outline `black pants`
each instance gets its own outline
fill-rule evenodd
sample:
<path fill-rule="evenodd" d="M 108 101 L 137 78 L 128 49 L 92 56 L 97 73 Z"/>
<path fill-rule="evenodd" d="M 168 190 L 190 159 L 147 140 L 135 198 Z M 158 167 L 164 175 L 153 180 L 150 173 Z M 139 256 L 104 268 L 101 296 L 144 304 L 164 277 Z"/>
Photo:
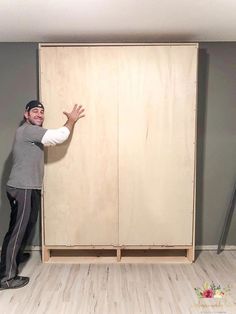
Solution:
<path fill-rule="evenodd" d="M 38 215 L 41 205 L 41 191 L 32 189 L 20 189 L 11 187 L 7 187 L 7 196 L 9 200 L 11 207 L 11 214 L 8 232 L 6 234 L 3 242 L 1 254 L 0 273 L 0 283 L 4 282 L 13 278 L 18 274 L 18 265 L 20 258 L 24 251 L 26 244 L 31 232 L 35 225 L 37 220 Z"/>

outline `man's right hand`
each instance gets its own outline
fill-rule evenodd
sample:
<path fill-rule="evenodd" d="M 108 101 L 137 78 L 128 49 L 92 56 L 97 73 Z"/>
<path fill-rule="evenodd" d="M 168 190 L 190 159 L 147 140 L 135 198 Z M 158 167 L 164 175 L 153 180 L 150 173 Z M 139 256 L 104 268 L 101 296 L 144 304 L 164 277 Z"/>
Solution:
<path fill-rule="evenodd" d="M 76 103 L 73 108 L 71 112 L 65 112 L 64 110 L 63 114 L 65 114 L 68 120 L 67 121 L 64 126 L 65 126 L 71 131 L 75 123 L 80 119 L 86 115 L 83 114 L 85 110 L 80 104 L 79 107 Z"/>

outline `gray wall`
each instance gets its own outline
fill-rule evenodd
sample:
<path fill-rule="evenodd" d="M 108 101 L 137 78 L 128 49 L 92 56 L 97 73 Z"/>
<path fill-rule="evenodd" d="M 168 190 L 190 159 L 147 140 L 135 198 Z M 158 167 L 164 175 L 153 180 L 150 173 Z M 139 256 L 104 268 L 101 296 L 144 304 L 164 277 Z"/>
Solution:
<path fill-rule="evenodd" d="M 213 245 L 217 244 L 227 208 L 236 178 L 236 78 L 236 43 L 200 43 L 199 64 L 198 116 L 198 147 L 197 170 L 197 206 L 196 241 L 197 245 Z M 9 174 L 11 163 L 10 153 L 15 129 L 20 122 L 25 104 L 30 100 L 37 98 L 38 89 L 37 74 L 37 43 L 0 43 L 0 143 L 1 147 L 0 162 L 1 191 L 0 208 L 0 246 L 8 226 L 10 210 L 5 194 L 5 184 Z M 235 211 L 227 240 L 227 245 L 236 245 L 236 213 Z M 39 245 L 39 229 L 37 225 L 32 244 Z"/>
<path fill-rule="evenodd" d="M 232 194 L 234 185 L 236 181 L 236 78 L 236 43 L 200 43 L 199 74 L 198 110 L 198 156 L 197 179 L 197 225 L 196 240 L 197 244 L 209 245 L 213 244 L 217 244 L 225 216 L 226 210 Z M 236 208 L 227 239 L 227 245 L 236 245 Z"/>
<path fill-rule="evenodd" d="M 9 205 L 5 193 L 5 184 L 8 178 L 11 165 L 11 156 L 10 154 L 15 131 L 16 128 L 22 119 L 25 104 L 32 99 L 37 98 L 37 44 L 33 43 L 0 43 L 0 182 L 1 186 L 0 201 L 0 247 L 2 244 L 3 238 L 8 226 L 10 211 Z M 37 228 L 34 240 L 35 245 L 39 242 L 39 232 Z"/>

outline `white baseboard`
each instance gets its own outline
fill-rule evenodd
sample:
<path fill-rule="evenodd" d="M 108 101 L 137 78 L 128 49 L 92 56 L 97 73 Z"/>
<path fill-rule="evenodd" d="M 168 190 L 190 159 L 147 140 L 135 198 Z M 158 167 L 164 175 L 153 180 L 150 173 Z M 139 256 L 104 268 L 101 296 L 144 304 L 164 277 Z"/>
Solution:
<path fill-rule="evenodd" d="M 212 251 L 216 251 L 218 247 L 218 245 L 196 245 L 195 249 L 199 251 L 206 251 L 204 250 Z M 28 246 L 27 248 L 26 246 L 26 251 L 40 251 L 41 249 L 41 247 L 39 246 Z M 227 245 L 224 247 L 222 247 L 222 250 L 231 251 L 232 251 L 236 250 L 236 245 Z M 1 252 L 1 248 L 0 246 L 0 250 Z"/>
<path fill-rule="evenodd" d="M 218 245 L 196 245 L 195 249 L 197 250 L 204 251 L 204 250 L 215 251 L 218 249 Z M 236 245 L 224 245 L 226 246 L 222 246 L 222 250 L 236 250 Z"/>
<path fill-rule="evenodd" d="M 41 249 L 41 247 L 39 246 L 27 246 L 26 249 L 28 251 L 40 251 Z"/>

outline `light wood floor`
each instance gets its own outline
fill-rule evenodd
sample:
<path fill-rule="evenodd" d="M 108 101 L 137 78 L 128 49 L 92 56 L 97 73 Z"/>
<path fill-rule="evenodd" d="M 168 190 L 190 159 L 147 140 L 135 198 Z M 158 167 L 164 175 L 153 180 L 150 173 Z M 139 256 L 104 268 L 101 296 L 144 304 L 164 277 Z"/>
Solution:
<path fill-rule="evenodd" d="M 0 314 L 44 314 L 87 314 L 91 313 L 108 314 L 133 314 L 144 313 L 148 314 L 189 313 L 236 313 L 236 251 L 226 251 L 218 255 L 213 251 L 203 251 L 197 253 L 198 257 L 194 264 L 159 264 L 153 265 L 127 264 L 119 265 L 115 264 L 109 265 L 75 265 L 41 264 L 39 252 L 34 252 L 33 256 L 24 267 L 20 274 L 30 276 L 30 282 L 26 287 L 16 290 L 0 291 Z M 205 281 L 213 282 L 224 287 L 230 284 L 231 290 L 226 294 L 226 298 L 219 301 L 209 300 L 203 303 L 199 301 L 193 288 L 202 286 Z"/>

